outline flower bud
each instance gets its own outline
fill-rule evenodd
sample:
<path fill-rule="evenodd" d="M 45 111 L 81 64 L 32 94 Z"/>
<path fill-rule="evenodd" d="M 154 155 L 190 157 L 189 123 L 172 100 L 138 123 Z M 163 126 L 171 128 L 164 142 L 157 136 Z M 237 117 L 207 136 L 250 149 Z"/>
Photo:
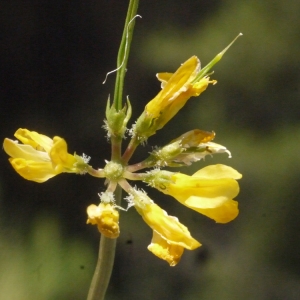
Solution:
<path fill-rule="evenodd" d="M 106 127 L 108 131 L 108 136 L 113 136 L 111 135 L 118 137 L 123 138 L 125 133 L 127 124 L 131 116 L 132 112 L 132 110 L 130 102 L 128 98 L 127 99 L 127 105 L 125 105 L 122 109 L 117 111 L 114 105 L 110 106 L 110 99 L 108 99 L 106 109 Z"/>

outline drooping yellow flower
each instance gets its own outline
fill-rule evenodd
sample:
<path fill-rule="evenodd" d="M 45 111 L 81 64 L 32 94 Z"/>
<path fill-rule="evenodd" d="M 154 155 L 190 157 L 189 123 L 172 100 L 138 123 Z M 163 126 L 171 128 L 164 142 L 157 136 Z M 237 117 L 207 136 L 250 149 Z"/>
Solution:
<path fill-rule="evenodd" d="M 179 262 L 184 251 L 184 247 L 181 246 L 176 244 L 170 243 L 159 235 L 156 231 L 153 231 L 153 235 L 151 243 L 148 247 L 148 250 L 158 257 L 168 262 L 170 266 L 174 266 Z"/>
<path fill-rule="evenodd" d="M 195 96 L 199 96 L 207 87 L 211 83 L 216 83 L 216 81 L 210 81 L 206 75 L 198 80 L 194 81 L 200 70 L 200 60 L 195 56 L 193 56 L 182 64 L 174 74 L 170 73 L 161 73 L 157 74 L 158 79 L 162 82 L 162 89 L 157 96 L 146 105 L 144 113 L 141 116 L 137 121 L 136 126 L 136 133 L 141 136 L 146 135 L 147 137 L 155 133 L 155 131 L 160 129 L 172 118 L 176 115 L 179 110 L 183 107 L 190 97 Z"/>
<path fill-rule="evenodd" d="M 18 129 L 14 135 L 18 139 L 24 144 L 19 144 L 18 142 L 7 138 L 4 140 L 3 147 L 6 153 L 10 156 L 9 160 L 13 167 L 17 172 L 20 175 L 26 179 L 29 180 L 41 183 L 63 172 L 74 173 L 79 173 L 83 172 L 87 165 L 82 158 L 76 155 L 72 155 L 67 152 L 67 145 L 64 139 L 57 136 L 52 139 L 46 136 L 33 131 L 30 131 L 26 129 Z"/>
<path fill-rule="evenodd" d="M 119 227 L 119 213 L 111 204 L 107 203 L 101 203 L 97 206 L 93 204 L 89 206 L 88 205 L 87 211 L 88 217 L 87 224 L 97 225 L 99 232 L 103 234 L 105 236 L 109 238 L 116 238 L 118 237 L 120 232 Z"/>
<path fill-rule="evenodd" d="M 191 176 L 180 173 L 175 173 L 170 176 L 170 181 L 162 187 L 159 185 L 155 185 L 155 187 L 164 193 L 172 196 L 184 205 L 208 217 L 213 219 L 218 223 L 226 223 L 236 218 L 238 214 L 238 202 L 232 199 L 237 196 L 239 192 L 239 186 L 236 179 L 240 179 L 242 175 L 232 168 L 224 165 L 219 164 L 205 167 Z"/>
<path fill-rule="evenodd" d="M 151 252 L 160 258 L 167 261 L 171 266 L 175 266 L 179 261 L 184 249 L 193 250 L 201 246 L 201 244 L 191 236 L 186 226 L 180 223 L 176 217 L 170 216 L 161 208 L 148 198 L 151 201 L 145 201 L 145 194 L 140 204 L 138 197 L 135 197 L 135 207 L 138 212 L 153 231 L 153 238 L 151 244 L 147 247 Z"/>

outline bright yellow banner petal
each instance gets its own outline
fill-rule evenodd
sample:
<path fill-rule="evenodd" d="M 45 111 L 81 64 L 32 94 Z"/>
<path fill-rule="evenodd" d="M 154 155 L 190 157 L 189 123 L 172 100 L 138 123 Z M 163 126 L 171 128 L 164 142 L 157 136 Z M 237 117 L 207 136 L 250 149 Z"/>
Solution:
<path fill-rule="evenodd" d="M 168 80 L 165 84 L 164 87 L 156 97 L 149 102 L 146 106 L 146 110 L 148 114 L 154 118 L 159 117 L 160 113 L 168 106 L 170 105 L 170 101 L 177 97 L 180 93 L 184 92 L 187 88 L 187 84 L 194 79 L 200 66 L 200 62 L 196 56 L 193 56 L 184 63 Z"/>
<path fill-rule="evenodd" d="M 25 145 L 17 143 L 17 142 L 7 138 L 5 138 L 3 145 L 3 147 L 6 153 L 13 158 L 20 158 L 37 161 L 38 162 L 45 162 L 49 161 L 49 157 L 47 153 L 42 151 L 38 151 L 34 149 L 31 145 Z"/>
<path fill-rule="evenodd" d="M 216 164 L 218 165 L 211 165 L 203 168 L 198 171 L 191 176 L 195 177 L 211 179 L 230 178 L 236 179 L 240 179 L 243 177 L 242 176 L 239 172 L 232 168 L 228 166 L 220 164 Z"/>
<path fill-rule="evenodd" d="M 216 179 L 212 180 L 206 179 L 199 179 L 193 180 L 186 182 L 186 186 L 183 181 L 182 183 L 177 181 L 169 186 L 166 192 L 174 197 L 181 202 L 185 202 L 189 198 L 192 196 L 203 198 L 203 205 L 207 206 L 210 199 L 213 203 L 213 198 L 219 198 L 215 201 L 224 201 L 235 198 L 239 192 L 239 185 L 234 179 L 226 178 L 224 179 Z M 215 207 L 215 205 L 211 203 L 212 207 Z M 194 177 L 190 179 L 195 179 Z"/>
<path fill-rule="evenodd" d="M 200 69 L 200 63 L 199 59 L 195 56 L 193 56 L 186 61 L 185 61 L 169 79 L 160 94 L 161 99 L 162 98 L 170 98 L 174 99 L 181 92 L 185 91 L 186 89 L 186 85 L 192 81 L 195 77 Z"/>

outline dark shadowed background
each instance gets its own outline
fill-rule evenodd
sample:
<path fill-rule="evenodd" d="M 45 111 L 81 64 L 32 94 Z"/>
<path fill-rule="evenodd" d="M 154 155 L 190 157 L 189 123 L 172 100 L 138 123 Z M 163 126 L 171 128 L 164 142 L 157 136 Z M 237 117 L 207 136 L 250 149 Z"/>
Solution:
<path fill-rule="evenodd" d="M 190 129 L 214 130 L 217 134 L 215 142 L 225 145 L 233 153 L 231 160 L 225 155 L 215 156 L 182 171 L 191 173 L 207 164 L 222 163 L 232 166 L 243 174 L 239 199 L 240 214 L 236 220 L 226 225 L 218 224 L 182 206 L 169 197 L 143 186 L 154 200 L 172 215 L 177 216 L 204 246 L 194 251 L 186 251 L 177 267 L 169 267 L 167 263 L 156 258 L 146 248 L 151 239 L 151 231 L 133 208 L 120 216 L 121 235 L 118 240 L 115 266 L 107 297 L 108 300 L 125 300 L 129 299 L 156 300 L 178 299 L 187 300 L 250 300 L 299 299 L 300 292 L 299 217 L 300 205 L 299 192 L 300 160 L 299 156 L 300 118 L 299 84 L 300 80 L 300 2 L 296 0 L 280 1 L 210 1 L 140 0 L 139 14 L 144 18 L 137 20 L 126 80 L 125 95 L 129 95 L 133 108 L 132 124 L 142 111 L 146 103 L 158 93 L 160 86 L 155 77 L 156 72 L 166 71 L 173 72 L 190 56 L 197 55 L 204 66 L 240 32 L 244 34 L 214 68 L 212 78 L 218 80 L 218 84 L 210 87 L 201 97 L 191 99 L 183 110 L 138 152 L 132 162 L 142 160 L 154 145 L 163 145 Z M 15 131 L 21 127 L 51 136 L 59 135 L 67 140 L 70 152 L 84 153 L 92 157 L 90 163 L 95 167 L 103 167 L 105 159 L 109 159 L 110 148 L 102 129 L 106 99 L 113 93 L 114 75 L 110 76 L 106 84 L 102 85 L 106 73 L 115 68 L 117 53 L 127 8 L 127 1 L 32 1 L 11 0 L 0 3 L 1 41 L 0 51 L 1 71 L 0 135 L 2 140 L 6 137 L 12 138 Z M 97 194 L 105 190 L 103 181 L 87 176 L 62 174 L 42 184 L 26 181 L 14 172 L 7 160 L 7 156 L 3 150 L 0 156 L 0 300 L 69 300 L 85 299 L 97 257 L 99 235 L 95 227 L 86 224 L 86 206 L 99 201 Z"/>

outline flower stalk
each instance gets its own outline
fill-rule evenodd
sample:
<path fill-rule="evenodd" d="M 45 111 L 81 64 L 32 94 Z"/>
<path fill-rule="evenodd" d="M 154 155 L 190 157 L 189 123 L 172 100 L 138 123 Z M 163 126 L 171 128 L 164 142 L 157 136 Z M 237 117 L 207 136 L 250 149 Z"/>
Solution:
<path fill-rule="evenodd" d="M 133 33 L 135 23 L 135 19 L 139 3 L 139 0 L 130 0 L 124 27 L 121 43 L 119 49 L 117 60 L 117 72 L 115 85 L 114 96 L 114 100 L 113 104 L 117 111 L 122 108 L 122 102 L 124 82 L 126 73 L 126 69 L 128 60 Z"/>
<path fill-rule="evenodd" d="M 109 238 L 101 234 L 98 257 L 97 263 L 88 294 L 87 300 L 103 300 L 105 296 L 110 279 L 114 263 L 116 244 L 116 239 Z M 135 22 L 134 18 L 137 12 L 139 0 L 130 0 L 124 27 L 122 38 L 119 49 L 117 60 L 117 70 L 114 94 L 113 107 L 117 113 L 122 109 L 123 90 L 126 71 L 130 48 Z M 111 141 L 112 153 L 111 157 L 112 161 L 121 161 L 121 150 L 122 136 L 111 134 Z M 122 189 L 118 186 L 115 192 L 116 205 L 119 206 L 121 202 L 122 194 Z M 128 101 L 128 106 L 130 105 Z"/>
<path fill-rule="evenodd" d="M 105 237 L 102 234 L 100 241 L 98 257 L 96 267 L 92 281 L 90 287 L 87 299 L 88 300 L 104 299 L 108 285 L 109 285 L 110 278 L 113 267 L 115 254 L 116 243 L 116 239 L 112 239 Z"/>
<path fill-rule="evenodd" d="M 87 300 L 104 300 L 109 283 L 114 264 L 116 244 L 116 239 L 109 238 L 101 234 L 97 263 L 88 293 Z M 122 192 L 121 188 L 117 187 L 115 194 L 117 199 L 121 200 Z"/>

